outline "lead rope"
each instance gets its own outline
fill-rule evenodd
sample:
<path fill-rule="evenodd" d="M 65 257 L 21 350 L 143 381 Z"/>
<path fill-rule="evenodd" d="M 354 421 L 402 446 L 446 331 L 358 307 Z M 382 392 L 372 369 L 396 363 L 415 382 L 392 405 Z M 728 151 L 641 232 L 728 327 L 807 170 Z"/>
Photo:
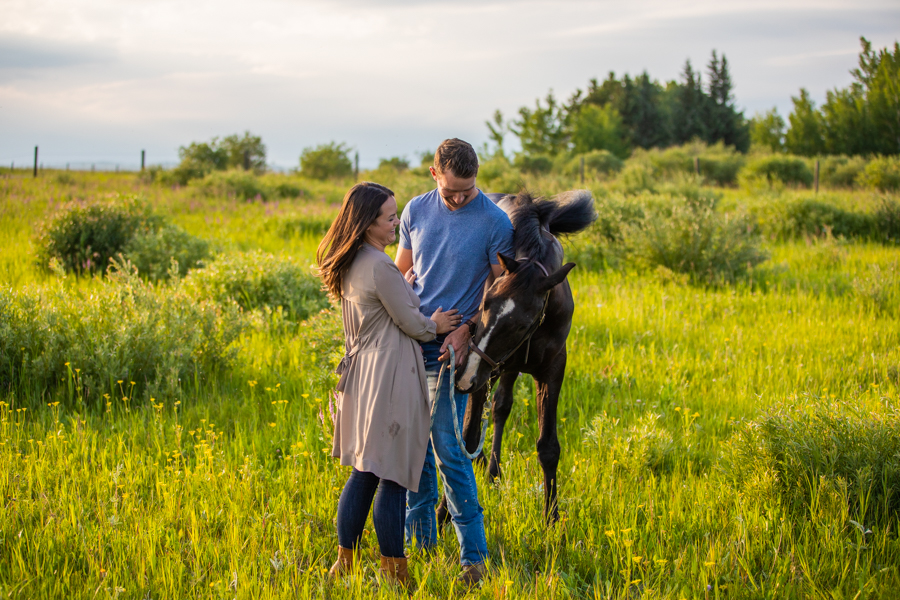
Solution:
<path fill-rule="evenodd" d="M 466 448 L 461 433 L 455 399 L 452 396 L 455 383 L 455 351 L 452 345 L 448 345 L 450 356 L 449 364 L 446 369 L 442 364 L 440 368 L 431 413 L 431 426 L 433 429 L 436 409 L 445 370 L 450 370 L 450 393 L 448 396 L 451 406 L 455 436 L 461 451 L 469 460 L 474 460 L 482 451 L 485 440 L 487 428 L 487 418 L 483 417 L 482 430 L 480 441 L 474 453 L 469 453 Z M 491 406 L 491 390 L 489 390 L 488 397 L 484 408 L 489 410 Z"/>

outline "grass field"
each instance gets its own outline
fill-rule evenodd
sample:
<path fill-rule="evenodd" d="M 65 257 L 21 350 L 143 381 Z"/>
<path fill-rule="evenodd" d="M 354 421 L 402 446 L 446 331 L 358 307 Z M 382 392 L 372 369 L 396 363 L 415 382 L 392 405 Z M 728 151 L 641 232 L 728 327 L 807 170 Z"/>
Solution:
<path fill-rule="evenodd" d="M 490 577 L 468 593 L 458 587 L 458 545 L 449 528 L 432 556 L 410 552 L 416 597 L 537 598 L 893 598 L 900 596 L 900 403 L 900 247 L 862 240 L 850 241 L 825 236 L 762 243 L 770 258 L 729 286 L 693 286 L 670 272 L 622 264 L 612 268 L 576 268 L 569 277 L 577 304 L 559 413 L 561 522 L 544 526 L 533 383 L 522 376 L 505 436 L 503 480 L 492 486 L 478 472 L 491 562 Z M 376 583 L 377 543 L 371 525 L 364 536 L 364 565 L 354 577 L 335 585 L 325 576 L 336 551 L 336 500 L 348 473 L 330 457 L 331 368 L 339 354 L 340 316 L 328 310 L 298 322 L 273 309 L 240 312 L 244 320 L 223 361 L 157 393 L 140 381 L 116 380 L 105 396 L 84 386 L 82 366 L 69 360 L 49 366 L 58 384 L 39 386 L 11 377 L 0 394 L 0 598 L 188 598 L 401 597 L 401 592 Z M 300 181 L 301 197 L 247 202 L 143 183 L 133 174 L 44 175 L 37 178 L 0 174 L 0 290 L 9 295 L 47 290 L 87 303 L 107 292 L 101 278 L 61 276 L 34 264 L 37 223 L 68 201 L 138 193 L 185 231 L 210 241 L 219 255 L 261 250 L 311 266 L 317 243 L 348 186 Z M 720 191 L 723 207 L 783 202 L 812 192 L 782 189 L 764 197 L 731 188 Z M 832 191 L 819 198 L 869 212 L 879 199 L 869 192 Z M 407 196 L 429 189 L 427 179 L 410 176 L 387 183 Z M 0 340 L 18 325 L 0 299 Z M 147 293 L 176 296 L 177 281 L 154 285 Z M 566 189 L 567 181 L 528 181 L 550 193 Z M 585 253 L 585 237 L 568 241 L 572 254 Z M 111 336 L 121 325 L 114 314 L 106 316 Z M 597 198 L 613 193 L 595 181 Z"/>

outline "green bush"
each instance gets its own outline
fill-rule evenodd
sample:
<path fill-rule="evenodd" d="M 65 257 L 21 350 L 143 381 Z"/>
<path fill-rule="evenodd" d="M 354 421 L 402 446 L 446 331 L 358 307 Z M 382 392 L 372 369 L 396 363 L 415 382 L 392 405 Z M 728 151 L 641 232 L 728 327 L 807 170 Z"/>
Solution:
<path fill-rule="evenodd" d="M 882 198 L 881 203 L 874 216 L 875 227 L 882 242 L 896 243 L 900 243 L 900 204 L 895 200 L 886 198 Z"/>
<path fill-rule="evenodd" d="M 636 150 L 628 163 L 641 162 L 650 165 L 658 177 L 669 178 L 695 173 L 695 158 L 699 159 L 700 175 L 710 182 L 720 186 L 733 185 L 737 180 L 738 173 L 745 163 L 745 156 L 733 148 L 720 142 L 709 146 L 699 140 L 682 145 L 664 149 Z"/>
<path fill-rule="evenodd" d="M 221 140 L 216 137 L 209 142 L 192 143 L 188 146 L 179 148 L 180 163 L 176 168 L 166 174 L 165 181 L 185 185 L 191 180 L 206 177 L 210 172 L 232 169 L 241 169 L 245 167 L 257 174 L 265 172 L 266 149 L 260 138 L 245 131 L 243 138 L 233 135 L 228 136 Z"/>
<path fill-rule="evenodd" d="M 141 276 L 153 281 L 165 280 L 175 276 L 183 277 L 191 269 L 198 267 L 209 255 L 210 250 L 209 243 L 188 233 L 177 226 L 165 224 L 155 230 L 145 229 L 135 234 L 125 246 L 124 255 L 138 271 Z"/>
<path fill-rule="evenodd" d="M 57 183 L 61 185 L 70 185 L 74 183 L 75 179 L 70 173 L 66 172 L 62 172 L 56 174 L 54 178 Z"/>
<path fill-rule="evenodd" d="M 651 267 L 662 267 L 670 271 L 687 275 L 693 283 L 712 285 L 732 282 L 744 275 L 749 268 L 767 260 L 767 255 L 759 248 L 760 238 L 747 216 L 720 213 L 716 210 L 715 199 L 700 196 L 696 199 L 675 198 L 668 207 L 647 212 L 643 220 L 628 227 L 625 234 L 629 254 L 639 264 Z"/>
<path fill-rule="evenodd" d="M 353 174 L 353 165 L 349 157 L 350 148 L 341 143 L 330 142 L 313 148 L 308 147 L 303 150 L 300 157 L 301 174 L 306 177 L 320 180 L 347 177 Z"/>
<path fill-rule="evenodd" d="M 67 271 L 78 275 L 105 272 L 111 258 L 123 252 L 134 235 L 140 230 L 157 230 L 162 222 L 162 218 L 153 214 L 149 205 L 145 200 L 135 197 L 119 197 L 111 201 L 97 202 L 69 202 L 40 226 L 36 242 L 39 263 L 46 269 L 52 260 L 56 261 Z"/>
<path fill-rule="evenodd" d="M 654 192 L 657 185 L 657 173 L 653 166 L 646 163 L 629 161 L 620 172 L 617 181 L 617 187 L 627 194 L 635 194 L 647 191 Z"/>
<path fill-rule="evenodd" d="M 799 185 L 809 187 L 813 182 L 813 173 L 804 159 L 791 155 L 770 155 L 756 158 L 748 162 L 740 172 L 740 177 L 746 181 L 763 180 L 770 184 L 777 183 L 788 185 Z"/>
<path fill-rule="evenodd" d="M 805 199 L 789 203 L 785 207 L 785 214 L 781 232 L 773 232 L 778 239 L 787 239 L 830 234 L 836 237 L 853 238 L 871 238 L 875 232 L 875 224 L 873 215 L 853 212 L 822 202 L 810 199 Z"/>
<path fill-rule="evenodd" d="M 514 160 L 514 165 L 522 172 L 536 175 L 549 173 L 553 167 L 553 159 L 548 156 L 540 154 L 530 155 L 532 154 L 517 154 Z"/>
<path fill-rule="evenodd" d="M 517 193 L 525 184 L 521 173 L 502 155 L 497 155 L 481 163 L 479 167 L 478 176 L 479 187 L 487 191 L 501 193 Z"/>
<path fill-rule="evenodd" d="M 290 258 L 277 257 L 260 251 L 222 255 L 204 268 L 191 271 L 183 281 L 185 286 L 196 298 L 210 298 L 225 305 L 233 301 L 246 310 L 268 309 L 277 310 L 280 306 L 287 318 L 297 321 L 306 319 L 309 315 L 329 306 L 329 302 L 319 279 L 312 275 L 307 267 Z"/>
<path fill-rule="evenodd" d="M 108 278 L 96 283 L 88 294 L 75 293 L 61 282 L 46 288 L 0 289 L 0 387 L 38 396 L 67 386 L 70 399 L 82 399 L 87 405 L 98 406 L 108 401 L 122 402 L 123 395 L 129 399 L 177 395 L 183 384 L 201 380 L 229 361 L 241 324 L 240 316 L 234 305 L 215 303 L 187 296 L 180 288 L 156 287 L 139 279 L 128 263 L 118 263 L 110 270 Z"/>
<path fill-rule="evenodd" d="M 882 191 L 895 191 L 900 190 L 900 156 L 882 156 L 874 159 L 867 164 L 857 180 L 860 185 Z"/>
<path fill-rule="evenodd" d="M 722 463 L 725 475 L 735 487 L 749 497 L 774 496 L 789 508 L 815 519 L 824 511 L 832 511 L 845 523 L 849 517 L 861 523 L 896 515 L 900 507 L 900 412 L 889 404 L 877 409 L 860 407 L 853 401 L 820 402 L 809 397 L 777 408 L 757 419 L 746 423 L 725 446 Z"/>
<path fill-rule="evenodd" d="M 835 188 L 849 188 L 853 187 L 866 165 L 866 160 L 862 157 L 857 156 L 851 157 L 841 155 L 836 156 L 825 156 L 820 158 L 820 185 L 824 187 Z"/>
<path fill-rule="evenodd" d="M 257 199 L 266 200 L 271 193 L 269 188 L 256 176 L 250 172 L 239 170 L 231 170 L 229 171 L 217 171 L 209 173 L 202 178 L 191 182 L 190 186 L 205 196 L 210 197 L 221 196 L 243 200 Z"/>
<path fill-rule="evenodd" d="M 209 253 L 209 243 L 167 223 L 161 216 L 154 214 L 146 201 L 136 197 L 121 197 L 109 202 L 67 204 L 41 227 L 37 241 L 39 261 L 47 269 L 52 262 L 59 264 L 63 270 L 80 275 L 92 273 L 104 273 L 113 258 L 123 255 L 145 277 L 154 281 L 163 280 L 176 273 L 184 275 L 188 269 L 196 267 Z M 172 259 L 178 262 L 178 270 L 172 270 Z"/>
<path fill-rule="evenodd" d="M 576 176 L 580 175 L 582 157 L 584 160 L 584 168 L 586 177 L 599 175 L 606 176 L 617 173 L 623 169 L 625 162 L 607 150 L 594 150 L 581 155 L 577 155 L 567 161 L 563 169 L 563 173 L 570 176 Z"/>

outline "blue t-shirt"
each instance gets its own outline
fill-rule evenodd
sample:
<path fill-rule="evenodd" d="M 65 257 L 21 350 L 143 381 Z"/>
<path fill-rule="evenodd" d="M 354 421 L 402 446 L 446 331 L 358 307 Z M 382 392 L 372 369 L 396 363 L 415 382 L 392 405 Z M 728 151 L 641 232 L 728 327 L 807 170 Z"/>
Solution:
<path fill-rule="evenodd" d="M 411 200 L 406 206 L 401 217 L 399 247 L 412 250 L 413 265 L 417 278 L 413 287 L 421 302 L 420 310 L 428 318 L 440 306 L 444 310 L 459 309 L 464 321 L 476 312 L 481 302 L 485 282 L 490 274 L 492 264 L 498 264 L 497 252 L 513 256 L 513 228 L 508 216 L 480 191 L 474 199 L 464 206 L 454 211 L 448 209 L 436 189 Z"/>

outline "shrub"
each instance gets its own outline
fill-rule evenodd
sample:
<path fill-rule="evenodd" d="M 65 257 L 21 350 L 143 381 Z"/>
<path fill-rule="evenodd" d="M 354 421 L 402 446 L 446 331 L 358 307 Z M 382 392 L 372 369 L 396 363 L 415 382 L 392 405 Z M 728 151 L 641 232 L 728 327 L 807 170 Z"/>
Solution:
<path fill-rule="evenodd" d="M 605 176 L 617 173 L 622 169 L 625 163 L 619 158 L 607 150 L 594 150 L 582 155 L 577 155 L 569 160 L 565 165 L 563 171 L 565 175 L 576 176 L 580 174 L 582 157 L 584 160 L 585 176 L 594 175 L 601 175 Z"/>
<path fill-rule="evenodd" d="M 824 509 L 835 510 L 845 523 L 848 511 L 860 523 L 896 514 L 900 507 L 900 414 L 889 405 L 873 410 L 858 406 L 856 401 L 812 402 L 807 397 L 806 401 L 782 405 L 755 420 L 747 422 L 726 444 L 721 463 L 727 479 L 739 490 L 750 496 L 772 494 L 787 507 L 815 518 Z"/>
<path fill-rule="evenodd" d="M 188 233 L 177 226 L 166 224 L 155 230 L 147 229 L 140 231 L 126 244 L 124 254 L 142 276 L 152 281 L 166 280 L 174 276 L 184 276 L 190 269 L 198 267 L 209 254 L 209 243 Z"/>
<path fill-rule="evenodd" d="M 826 203 L 810 199 L 804 199 L 786 205 L 782 232 L 778 232 L 777 237 L 784 239 L 796 237 L 825 235 L 829 233 L 835 237 L 854 238 L 864 238 L 871 237 L 875 232 L 874 216 L 861 213 L 852 212 Z"/>
<path fill-rule="evenodd" d="M 208 197 L 221 196 L 243 200 L 258 198 L 264 200 L 269 196 L 270 190 L 263 184 L 261 180 L 250 172 L 237 170 L 211 172 L 201 179 L 191 182 L 191 187 Z"/>
<path fill-rule="evenodd" d="M 177 183 L 185 185 L 191 180 L 204 177 L 212 172 L 230 169 L 242 169 L 246 167 L 258 174 L 265 171 L 266 149 L 259 136 L 253 136 L 246 131 L 242 139 L 233 134 L 220 141 L 216 136 L 209 142 L 193 142 L 188 146 L 179 148 L 180 164 L 168 174 Z"/>
<path fill-rule="evenodd" d="M 319 279 L 310 274 L 307 268 L 294 259 L 277 257 L 260 251 L 238 253 L 220 256 L 204 268 L 191 271 L 184 280 L 184 285 L 196 298 L 209 298 L 224 304 L 234 302 L 246 310 L 268 309 L 275 310 L 281 307 L 288 318 L 299 321 L 305 319 L 311 314 L 329 306 L 329 302 Z"/>
<path fill-rule="evenodd" d="M 79 275 L 105 271 L 111 258 L 125 251 L 126 246 L 138 230 L 157 230 L 163 221 L 160 217 L 153 214 L 148 203 L 144 200 L 136 197 L 120 197 L 112 201 L 84 203 L 72 202 L 65 205 L 39 228 L 36 244 L 38 251 L 38 260 L 45 269 L 55 259 L 65 270 Z"/>
<path fill-rule="evenodd" d="M 303 196 L 305 192 L 298 184 L 282 177 L 271 177 L 261 183 L 269 190 L 267 196 L 271 197 L 286 198 L 298 198 Z"/>
<path fill-rule="evenodd" d="M 832 188 L 852 188 L 866 165 L 866 160 L 862 157 L 857 156 L 851 157 L 840 155 L 838 156 L 826 156 L 820 158 L 820 185 Z"/>
<path fill-rule="evenodd" d="M 553 166 L 553 160 L 548 156 L 540 154 L 531 155 L 529 154 L 518 154 L 513 161 L 515 165 L 521 172 L 532 174 L 542 174 L 549 173 Z"/>
<path fill-rule="evenodd" d="M 520 172 L 514 168 L 504 156 L 500 155 L 496 155 L 480 164 L 478 174 L 479 186 L 488 191 L 502 193 L 516 193 L 525 186 L 524 181 Z"/>
<path fill-rule="evenodd" d="M 760 237 L 747 216 L 719 213 L 715 208 L 715 199 L 701 196 L 696 199 L 675 198 L 669 207 L 648 212 L 640 222 L 627 228 L 626 237 L 629 252 L 638 263 L 652 267 L 663 267 L 671 271 L 688 275 L 692 282 L 713 285 L 732 282 L 745 274 L 749 268 L 766 260 L 767 256 L 759 247 Z"/>
<path fill-rule="evenodd" d="M 409 170 L 410 166 L 409 162 L 407 159 L 399 157 L 392 157 L 387 159 L 381 159 L 379 162 L 378 169 L 392 169 L 398 172 Z"/>
<path fill-rule="evenodd" d="M 180 288 L 156 287 L 142 281 L 127 263 L 115 263 L 109 277 L 92 286 L 90 294 L 76 294 L 60 281 L 48 288 L 0 289 L 0 387 L 17 389 L 37 395 L 70 385 L 70 398 L 76 396 L 89 405 L 98 406 L 105 402 L 104 395 L 118 403 L 124 397 L 175 396 L 184 382 L 204 378 L 229 361 L 242 322 L 235 306 L 190 298 Z"/>
<path fill-rule="evenodd" d="M 740 175 L 747 180 L 760 179 L 772 183 L 781 183 L 787 185 L 800 185 L 808 187 L 813 183 L 813 173 L 805 161 L 798 157 L 790 155 L 770 155 L 756 158 L 748 162 L 741 171 Z"/>
<path fill-rule="evenodd" d="M 149 184 L 157 182 L 164 183 L 175 183 L 175 178 L 160 165 L 151 165 L 138 173 L 138 180 L 143 183 Z"/>
<path fill-rule="evenodd" d="M 894 200 L 886 198 L 882 198 L 881 203 L 874 216 L 875 226 L 881 241 L 893 243 L 900 243 L 900 203 Z"/>
<path fill-rule="evenodd" d="M 885 156 L 875 158 L 867 164 L 857 180 L 858 184 L 883 191 L 895 191 L 900 190 L 900 156 Z"/>
<path fill-rule="evenodd" d="M 313 148 L 305 148 L 300 157 L 301 174 L 312 179 L 324 180 L 325 179 L 347 177 L 353 174 L 353 165 L 348 155 L 350 148 L 341 143 L 330 142 Z"/>
<path fill-rule="evenodd" d="M 657 179 L 655 170 L 651 165 L 639 162 L 633 162 L 626 165 L 619 174 L 617 181 L 618 187 L 627 194 L 634 194 L 646 191 L 654 191 L 657 183 Z"/>
<path fill-rule="evenodd" d="M 666 149 L 636 150 L 629 162 L 642 162 L 651 166 L 658 176 L 670 178 L 682 175 L 695 173 L 695 158 L 699 159 L 700 174 L 706 179 L 718 185 L 732 185 L 736 182 L 738 173 L 745 162 L 745 156 L 730 146 L 725 146 L 721 141 L 711 146 L 697 140 L 681 146 L 674 146 Z"/>

